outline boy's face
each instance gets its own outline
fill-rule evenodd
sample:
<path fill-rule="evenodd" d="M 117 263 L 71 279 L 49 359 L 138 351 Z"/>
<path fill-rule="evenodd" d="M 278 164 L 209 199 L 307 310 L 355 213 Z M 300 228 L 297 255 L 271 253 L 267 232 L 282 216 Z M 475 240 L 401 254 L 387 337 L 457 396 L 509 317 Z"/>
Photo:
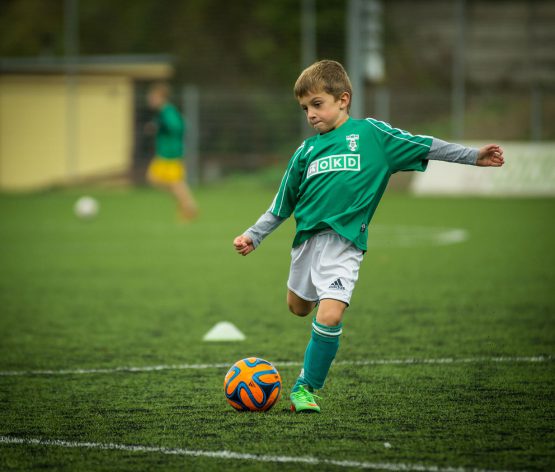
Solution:
<path fill-rule="evenodd" d="M 349 93 L 345 92 L 336 100 L 334 96 L 323 91 L 314 93 L 311 92 L 305 96 L 299 98 L 299 103 L 306 114 L 308 123 L 317 131 L 322 134 L 339 127 L 348 119 L 348 107 L 350 99 Z"/>
<path fill-rule="evenodd" d="M 160 90 L 152 89 L 154 90 L 150 90 L 147 96 L 147 101 L 148 105 L 151 109 L 158 110 L 165 104 L 166 100 L 164 94 L 159 91 Z"/>

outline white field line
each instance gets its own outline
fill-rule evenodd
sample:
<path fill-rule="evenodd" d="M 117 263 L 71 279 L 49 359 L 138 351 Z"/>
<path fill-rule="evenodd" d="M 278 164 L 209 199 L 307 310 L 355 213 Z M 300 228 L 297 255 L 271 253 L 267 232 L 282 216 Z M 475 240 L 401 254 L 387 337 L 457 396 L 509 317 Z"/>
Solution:
<path fill-rule="evenodd" d="M 523 357 L 525 356 L 451 358 L 423 358 L 359 360 L 336 361 L 333 365 L 342 366 L 420 365 L 437 365 L 483 363 L 544 363 L 553 361 L 554 357 L 549 355 Z M 96 374 L 109 374 L 121 372 L 147 372 L 173 370 L 229 369 L 231 363 L 213 363 L 211 364 L 166 364 L 150 366 L 123 366 L 108 368 L 103 368 L 47 370 L 12 371 L 0 371 L 0 377 L 17 376 L 41 376 Z M 274 362 L 277 367 L 296 367 L 301 366 L 303 362 L 290 361 Z"/>
<path fill-rule="evenodd" d="M 241 453 L 226 450 L 214 451 L 195 450 L 182 448 L 169 448 L 157 446 L 149 446 L 118 444 L 112 443 L 80 442 L 60 440 L 54 440 L 0 436 L 0 444 L 9 445 L 20 445 L 50 447 L 75 448 L 98 450 L 111 450 L 142 453 L 156 453 L 168 455 L 199 457 L 214 459 L 251 461 L 271 463 L 284 463 L 351 468 L 394 471 L 441 472 L 495 472 L 484 469 L 453 467 L 446 467 L 418 464 L 358 461 L 350 460 L 334 460 L 308 456 L 294 456 L 264 455 Z"/>

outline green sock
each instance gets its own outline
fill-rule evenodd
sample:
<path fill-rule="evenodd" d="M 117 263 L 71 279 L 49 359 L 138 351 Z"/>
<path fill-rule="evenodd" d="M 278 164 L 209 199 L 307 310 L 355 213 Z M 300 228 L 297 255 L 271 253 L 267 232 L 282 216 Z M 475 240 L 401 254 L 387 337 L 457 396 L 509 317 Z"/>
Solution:
<path fill-rule="evenodd" d="M 297 391 L 300 385 L 304 385 L 308 386 L 309 390 L 319 389 L 323 387 L 326 378 L 330 367 L 336 355 L 339 345 L 339 337 L 342 332 L 342 326 L 341 322 L 338 326 L 325 326 L 313 320 L 311 338 L 305 351 L 304 364 L 302 371 L 293 388 L 293 391 Z"/>

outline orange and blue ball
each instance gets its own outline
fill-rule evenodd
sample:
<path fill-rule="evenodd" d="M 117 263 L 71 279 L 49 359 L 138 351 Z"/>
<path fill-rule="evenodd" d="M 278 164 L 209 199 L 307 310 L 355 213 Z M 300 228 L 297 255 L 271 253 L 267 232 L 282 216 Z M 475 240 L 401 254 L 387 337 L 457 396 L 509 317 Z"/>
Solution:
<path fill-rule="evenodd" d="M 267 411 L 275 405 L 280 397 L 282 384 L 280 375 L 276 368 L 269 362 L 263 359 L 254 357 L 250 357 L 238 361 L 230 368 L 224 379 L 224 392 L 228 403 L 237 410 L 242 411 Z"/>

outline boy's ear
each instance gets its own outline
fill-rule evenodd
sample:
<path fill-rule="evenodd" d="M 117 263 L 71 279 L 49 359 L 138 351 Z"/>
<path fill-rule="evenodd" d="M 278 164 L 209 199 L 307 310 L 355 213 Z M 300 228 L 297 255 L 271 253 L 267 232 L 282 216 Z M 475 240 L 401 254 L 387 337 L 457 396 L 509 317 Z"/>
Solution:
<path fill-rule="evenodd" d="M 339 99 L 341 103 L 341 109 L 348 109 L 350 104 L 350 100 L 351 98 L 349 93 L 348 92 L 344 92 L 340 95 Z"/>

